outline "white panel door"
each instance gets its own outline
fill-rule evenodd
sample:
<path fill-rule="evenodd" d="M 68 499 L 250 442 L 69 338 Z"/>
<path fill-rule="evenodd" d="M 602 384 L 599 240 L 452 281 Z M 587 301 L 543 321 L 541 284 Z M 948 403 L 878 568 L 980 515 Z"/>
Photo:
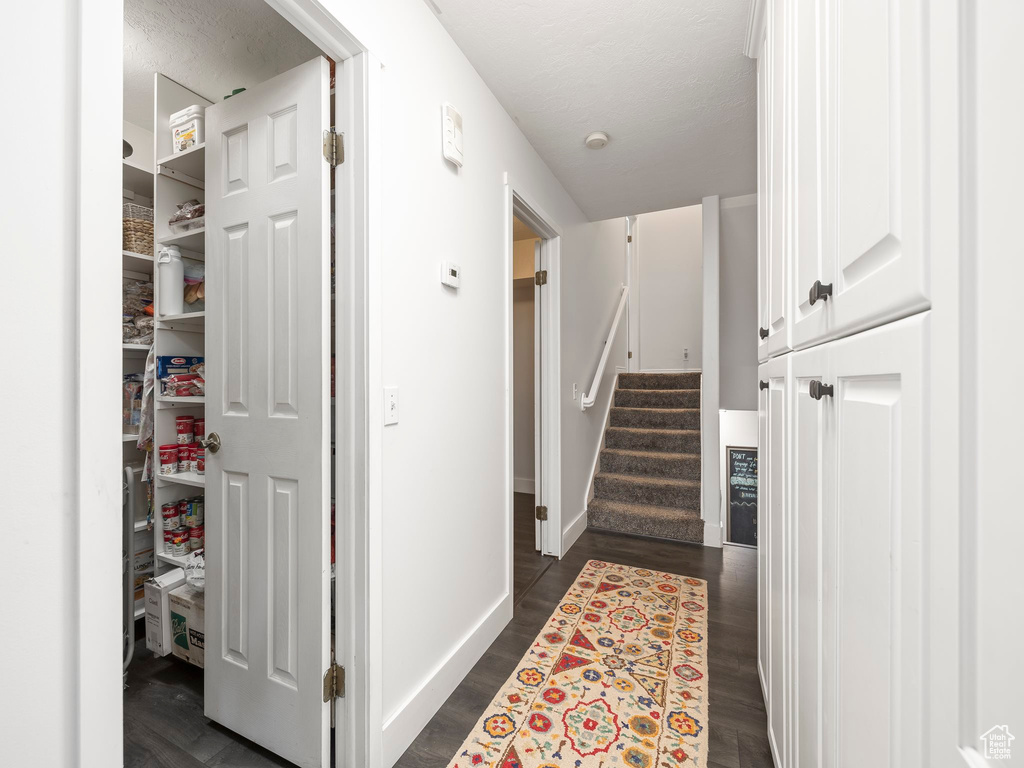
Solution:
<path fill-rule="evenodd" d="M 869 736 L 872 767 L 920 768 L 924 751 L 921 720 L 923 637 L 922 610 L 922 546 L 925 491 L 923 470 L 927 449 L 924 420 L 927 393 L 924 379 L 928 318 L 927 312 L 828 344 L 830 372 L 826 383 L 834 386 L 833 408 L 835 457 L 831 461 L 832 501 L 825 505 L 826 514 L 835 517 L 823 527 L 822 558 L 826 609 L 823 618 L 823 765 L 827 768 L 860 768 L 866 764 L 865 738 Z"/>
<path fill-rule="evenodd" d="M 207 547 L 205 715 L 300 766 L 323 766 L 329 759 L 330 706 L 323 702 L 323 676 L 330 662 L 329 431 L 329 167 L 322 155 L 323 131 L 329 127 L 329 64 L 320 57 L 207 109 L 207 287 L 210 310 L 207 326 L 207 433 L 218 433 L 223 447 L 207 457 Z"/>
<path fill-rule="evenodd" d="M 834 524 L 824 503 L 828 497 L 826 468 L 831 460 L 832 443 L 834 439 L 832 398 L 822 395 L 816 385 L 828 381 L 827 347 L 818 347 L 793 354 L 791 361 L 791 487 L 790 502 L 792 518 L 791 557 L 790 564 L 792 580 L 792 728 L 791 732 L 792 766 L 822 766 L 821 745 L 822 709 L 820 664 L 823 611 L 822 568 L 820 541 L 825 527 Z"/>
<path fill-rule="evenodd" d="M 534 430 L 535 496 L 535 505 L 546 505 L 543 467 L 544 448 L 543 435 L 544 431 L 543 408 L 542 365 L 543 361 L 542 348 L 543 335 L 542 330 L 543 314 L 542 309 L 543 295 L 542 288 L 535 283 L 534 288 L 534 402 L 535 426 Z M 544 543 L 544 532 L 545 522 L 535 518 L 535 549 L 539 552 L 545 552 Z M 542 269 L 542 249 L 541 240 L 536 240 L 534 247 L 534 257 L 535 273 Z"/>
<path fill-rule="evenodd" d="M 768 309 L 768 349 L 771 356 L 790 350 L 787 322 L 787 280 L 789 236 L 787 229 L 788 192 L 787 175 L 788 154 L 786 137 L 788 128 L 787 109 L 787 51 L 790 35 L 787 23 L 789 0 L 769 0 L 766 4 L 766 43 L 764 53 L 768 66 L 766 75 L 767 109 L 767 148 L 768 170 L 767 186 L 768 262 L 767 287 Z"/>
<path fill-rule="evenodd" d="M 789 486 L 787 451 L 789 407 L 788 372 L 789 356 L 771 359 L 762 368 L 763 378 L 768 382 L 766 410 L 766 444 L 767 468 L 758 475 L 767 477 L 767 504 L 759 510 L 759 523 L 766 520 L 766 530 L 758 532 L 759 547 L 767 547 L 766 577 L 767 611 L 765 627 L 766 638 L 765 675 L 769 739 L 778 765 L 786 766 L 789 686 L 789 634 L 788 629 L 790 605 L 788 580 L 789 534 L 788 494 Z"/>
<path fill-rule="evenodd" d="M 801 345 L 816 343 L 819 332 L 835 337 L 877 325 L 928 307 L 928 273 L 923 228 L 925 213 L 925 164 L 928 136 L 924 128 L 924 14 L 922 0 L 831 0 L 805 5 L 818 7 L 823 31 L 818 54 L 823 81 L 819 103 L 822 138 L 822 276 L 814 277 L 805 261 L 795 290 L 797 302 L 807 301 L 815 279 L 832 286 L 832 295 L 824 301 L 825 325 L 812 325 L 800 340 Z M 803 89 L 809 76 L 802 71 L 797 81 Z M 812 12 L 804 7 L 801 17 Z"/>
<path fill-rule="evenodd" d="M 768 366 L 763 364 L 758 367 L 759 385 L 758 414 L 758 518 L 757 522 L 758 592 L 758 670 L 765 702 L 769 701 L 768 624 L 769 607 L 768 592 L 769 522 L 767 512 L 770 492 L 769 488 L 770 464 L 772 457 L 769 450 L 768 435 L 768 407 L 769 395 Z"/>

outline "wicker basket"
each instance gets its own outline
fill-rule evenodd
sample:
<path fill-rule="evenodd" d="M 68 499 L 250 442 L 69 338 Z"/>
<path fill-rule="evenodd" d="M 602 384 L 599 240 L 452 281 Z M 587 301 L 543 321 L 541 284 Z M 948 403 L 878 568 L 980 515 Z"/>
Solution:
<path fill-rule="evenodd" d="M 150 256 L 153 256 L 153 209 L 132 203 L 123 203 L 123 250 Z"/>

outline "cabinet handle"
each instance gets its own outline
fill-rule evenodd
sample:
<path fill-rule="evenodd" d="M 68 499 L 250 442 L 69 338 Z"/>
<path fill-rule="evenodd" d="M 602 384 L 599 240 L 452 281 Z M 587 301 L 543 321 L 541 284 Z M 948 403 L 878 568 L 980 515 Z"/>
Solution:
<path fill-rule="evenodd" d="M 759 335 L 761 339 L 767 338 L 769 334 L 769 328 L 759 327 Z"/>
<path fill-rule="evenodd" d="M 812 380 L 809 384 L 809 393 L 810 397 L 816 400 L 821 400 L 823 396 L 834 397 L 834 385 L 826 385 L 822 382 L 818 380 Z"/>
<path fill-rule="evenodd" d="M 769 388 L 769 384 L 767 381 L 761 380 L 759 382 L 759 389 L 763 391 L 763 390 L 767 390 Z"/>
<path fill-rule="evenodd" d="M 826 301 L 832 294 L 833 288 L 833 284 L 831 283 L 824 285 L 817 279 L 809 291 L 809 301 L 810 305 L 814 305 L 819 300 Z"/>

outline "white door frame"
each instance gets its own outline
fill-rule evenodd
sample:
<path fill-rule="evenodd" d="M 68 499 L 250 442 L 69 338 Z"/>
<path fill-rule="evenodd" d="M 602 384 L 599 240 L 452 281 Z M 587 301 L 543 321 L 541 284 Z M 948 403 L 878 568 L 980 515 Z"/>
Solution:
<path fill-rule="evenodd" d="M 535 503 L 548 507 L 548 520 L 542 527 L 542 554 L 562 557 L 560 445 L 561 428 L 559 391 L 560 373 L 560 311 L 559 286 L 561 229 L 555 220 L 543 212 L 524 189 L 516 185 L 505 173 L 505 243 L 504 292 L 506 303 L 506 374 L 505 378 L 506 412 L 506 523 L 508 534 L 508 590 L 512 592 L 513 576 L 514 465 L 513 330 L 513 217 L 517 217 L 540 236 L 541 265 L 548 272 L 544 298 L 540 303 L 535 341 L 540 347 L 539 383 L 534 391 L 540 396 L 535 403 L 535 428 L 540 437 L 536 444 L 540 447 L 540 455 L 534 459 L 541 473 L 535 479 Z"/>
<path fill-rule="evenodd" d="M 641 371 L 640 328 L 640 257 L 638 216 L 634 215 L 626 217 L 627 242 L 626 247 L 626 283 L 629 289 L 627 301 L 627 341 L 628 345 L 627 366 L 627 371 L 632 373 Z"/>
<path fill-rule="evenodd" d="M 337 170 L 338 210 L 337 264 L 350 266 L 351 275 L 339 275 L 339 308 L 345 311 L 350 325 L 337 336 L 338 367 L 336 426 L 343 459 L 337 460 L 338 497 L 336 547 L 338 558 L 337 625 L 337 655 L 348 671 L 346 698 L 339 700 L 336 765 L 350 767 L 382 764 L 381 657 L 381 497 L 380 436 L 383 425 L 382 404 L 366 393 L 381 391 L 380 331 L 381 163 L 380 122 L 382 63 L 315 0 L 265 0 L 273 8 L 337 61 L 336 82 L 347 86 L 350 101 L 338 100 L 336 123 L 346 134 L 346 163 Z M 122 114 L 123 24 L 121 4 L 82 3 L 78 7 L 78 101 L 73 115 L 80 125 L 103 126 L 91 135 L 89 152 L 80 145 L 76 192 L 82 204 L 78 241 L 80 270 L 91 279 L 78 285 L 77 344 L 81 375 L 78 379 L 79 403 L 111 403 L 107 378 L 94 375 L 96 362 L 121 358 L 120 339 L 109 333 L 91 299 L 97 285 L 119 285 L 121 262 L 101 256 L 117 248 L 120 183 L 113 184 L 114 158 L 92 149 L 121 146 L 121 122 L 97 119 L 97 115 Z M 78 765 L 121 765 L 123 750 L 123 718 L 120 656 L 121 574 L 109 565 L 120 561 L 120 520 L 107 514 L 106 490 L 121 476 L 121 451 L 96 452 L 79 443 L 79 487 L 90 491 L 81 495 L 80 516 L 91 520 L 88 538 L 79 536 L 76 581 L 78 594 L 90 602 L 90 611 L 78 611 L 77 634 L 66 639 L 79 662 L 72 665 L 74 700 L 68 704 L 79 735 L 73 749 Z M 101 409 L 82 409 L 79 432 L 83 436 L 107 433 L 100 425 L 116 422 L 116 416 Z M 97 649 L 107 648 L 109 658 L 96 659 Z"/>

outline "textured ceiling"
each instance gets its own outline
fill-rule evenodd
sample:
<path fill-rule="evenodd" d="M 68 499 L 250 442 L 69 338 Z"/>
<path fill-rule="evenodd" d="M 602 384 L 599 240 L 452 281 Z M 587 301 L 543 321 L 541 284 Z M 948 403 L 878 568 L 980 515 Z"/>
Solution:
<path fill-rule="evenodd" d="M 153 74 L 159 72 L 212 101 L 217 101 L 236 88 L 253 86 L 319 55 L 319 49 L 261 0 L 124 0 L 124 120 L 153 130 Z"/>
<path fill-rule="evenodd" d="M 425 0 L 480 74 L 585 214 L 593 220 L 694 204 L 709 194 L 729 196 L 754 192 L 756 155 L 755 64 L 742 54 L 750 0 L 509 0 L 498 2 L 475 0 Z M 589 150 L 582 144 L 586 135 L 600 129 L 612 139 L 603 150 Z M 464 125 L 468 140 L 474 129 L 469 118 Z"/>

